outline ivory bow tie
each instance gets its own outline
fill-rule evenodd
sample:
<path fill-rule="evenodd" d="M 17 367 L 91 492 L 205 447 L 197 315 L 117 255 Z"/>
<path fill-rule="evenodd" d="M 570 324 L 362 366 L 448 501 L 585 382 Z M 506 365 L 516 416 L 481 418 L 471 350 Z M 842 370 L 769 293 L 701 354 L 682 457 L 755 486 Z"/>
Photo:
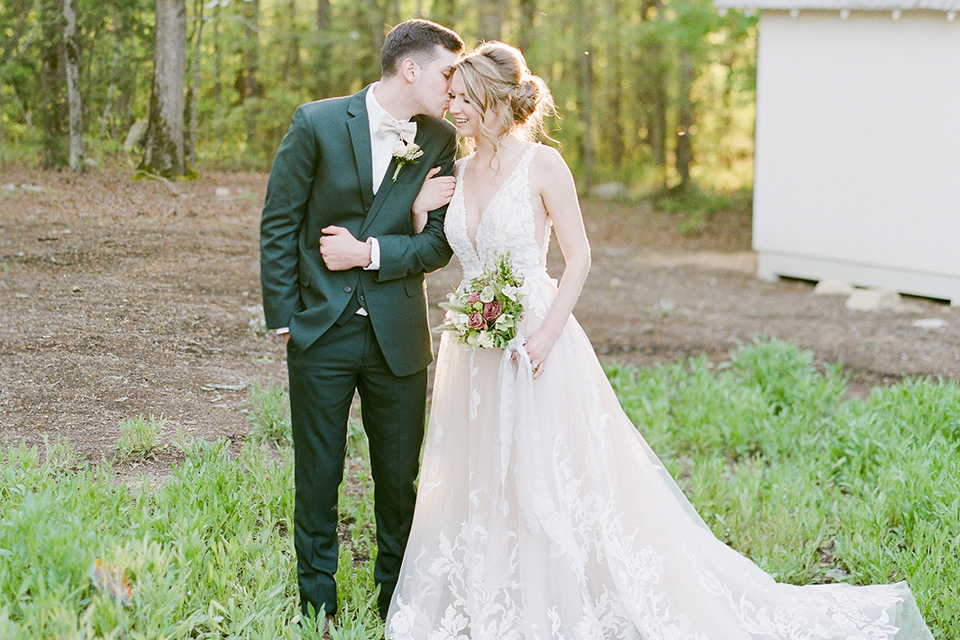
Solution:
<path fill-rule="evenodd" d="M 392 133 L 398 135 L 404 142 L 408 144 L 412 143 L 416 135 L 417 127 L 416 122 L 409 122 L 402 124 L 392 118 L 386 117 L 382 119 L 378 129 L 378 135 L 384 138 Z"/>

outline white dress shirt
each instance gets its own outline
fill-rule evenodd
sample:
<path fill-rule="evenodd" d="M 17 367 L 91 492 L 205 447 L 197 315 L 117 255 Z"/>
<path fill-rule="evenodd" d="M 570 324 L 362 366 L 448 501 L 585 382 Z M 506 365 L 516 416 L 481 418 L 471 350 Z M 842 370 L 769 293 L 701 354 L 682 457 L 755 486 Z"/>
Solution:
<path fill-rule="evenodd" d="M 371 143 L 372 175 L 373 180 L 372 187 L 374 195 L 378 192 L 392 159 L 394 147 L 400 138 L 399 134 L 390 133 L 382 137 L 379 132 L 380 124 L 384 119 L 389 119 L 402 125 L 408 123 L 410 118 L 398 121 L 394 118 L 380 105 L 375 96 L 375 90 L 379 83 L 373 83 L 368 90 L 365 97 L 365 104 L 368 117 L 369 135 Z M 380 265 L 380 255 L 379 244 L 376 238 L 371 237 L 367 240 L 371 247 L 371 263 L 365 268 L 369 270 L 378 270 Z"/>
<path fill-rule="evenodd" d="M 394 147 L 401 137 L 396 133 L 388 133 L 384 136 L 380 136 L 379 129 L 384 118 L 402 125 L 409 123 L 409 118 L 404 120 L 396 120 L 377 102 L 374 92 L 379 83 L 374 83 L 366 93 L 366 106 L 370 131 L 373 184 L 373 194 L 377 193 L 385 176 L 392 158 Z"/>

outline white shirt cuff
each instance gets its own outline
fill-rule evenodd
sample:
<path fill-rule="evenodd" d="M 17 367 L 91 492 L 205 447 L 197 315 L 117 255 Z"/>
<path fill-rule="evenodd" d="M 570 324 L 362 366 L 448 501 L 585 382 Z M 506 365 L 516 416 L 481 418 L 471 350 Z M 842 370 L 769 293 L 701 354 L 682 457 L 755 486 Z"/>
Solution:
<path fill-rule="evenodd" d="M 279 335 L 283 335 L 289 333 L 289 327 L 284 327 L 276 329 L 276 334 Z"/>
<path fill-rule="evenodd" d="M 369 265 L 363 268 L 365 270 L 379 270 L 380 266 L 380 249 L 378 240 L 374 237 L 370 237 L 365 241 L 370 245 L 371 253 L 371 260 Z"/>

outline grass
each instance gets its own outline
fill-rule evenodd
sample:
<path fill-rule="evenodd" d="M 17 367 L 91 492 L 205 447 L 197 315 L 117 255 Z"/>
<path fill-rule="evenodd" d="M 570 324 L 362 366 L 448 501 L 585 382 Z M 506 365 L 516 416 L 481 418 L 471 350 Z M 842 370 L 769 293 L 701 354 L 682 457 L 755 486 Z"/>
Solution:
<path fill-rule="evenodd" d="M 250 399 L 247 404 L 251 407 L 246 413 L 251 422 L 251 429 L 247 438 L 255 443 L 272 443 L 280 445 L 292 445 L 292 434 L 289 410 L 289 402 L 283 388 L 270 380 L 265 385 L 257 378 L 251 385 Z"/>
<path fill-rule="evenodd" d="M 841 581 L 863 584 L 908 581 L 936 638 L 960 638 L 960 599 L 956 598 L 960 570 L 960 387 L 954 382 L 912 379 L 890 388 L 876 388 L 867 399 L 848 398 L 839 367 L 817 368 L 811 355 L 779 341 L 761 341 L 740 347 L 728 362 L 713 368 L 704 358 L 644 371 L 610 364 L 606 369 L 626 411 L 680 483 L 716 535 L 744 553 L 779 580 L 799 584 Z"/>
<path fill-rule="evenodd" d="M 658 210 L 673 214 L 684 214 L 676 224 L 677 231 L 683 235 L 696 234 L 704 228 L 708 217 L 725 210 L 736 209 L 752 210 L 752 190 L 742 189 L 728 193 L 709 191 L 692 182 L 684 188 L 663 189 L 653 195 L 652 199 Z"/>
<path fill-rule="evenodd" d="M 131 489 L 116 479 L 109 463 L 90 464 L 79 459 L 74 449 L 59 442 L 45 448 L 18 446 L 6 451 L 0 482 L 0 637 L 5 639 L 146 638 L 320 638 L 316 630 L 300 623 L 292 538 L 293 487 L 292 450 L 249 442 L 233 455 L 226 440 L 181 442 L 185 458 L 162 483 Z M 364 495 L 344 495 L 343 509 L 361 537 L 341 548 L 340 587 L 344 610 L 337 638 L 373 638 L 381 626 L 374 608 L 372 512 Z M 130 582 L 133 596 L 127 606 L 92 586 L 91 568 L 97 559 Z M 372 492 L 366 458 L 357 449 L 349 452 L 350 482 Z M 356 437 L 354 446 L 366 448 Z"/>
<path fill-rule="evenodd" d="M 118 451 L 117 455 L 118 461 L 126 461 L 137 458 L 141 459 L 154 456 L 159 449 L 158 438 L 166 423 L 166 417 L 150 415 L 148 419 L 143 416 L 120 421 L 121 436 L 117 446 Z"/>
<path fill-rule="evenodd" d="M 819 366 L 809 354 L 778 341 L 761 341 L 738 348 L 729 361 L 715 367 L 702 358 L 648 370 L 610 364 L 606 369 L 626 411 L 667 465 L 717 535 L 746 554 L 781 581 L 797 583 L 843 581 L 860 584 L 908 580 L 937 639 L 960 638 L 960 603 L 956 597 L 960 558 L 960 388 L 953 382 L 914 380 L 875 391 L 866 399 L 849 398 L 839 368 Z M 299 625 L 292 537 L 292 457 L 289 447 L 254 443 L 253 438 L 232 454 L 226 442 L 180 441 L 185 458 L 164 481 L 131 489 L 114 477 L 109 463 L 87 463 L 69 446 L 53 442 L 43 450 L 21 446 L 7 450 L 0 477 L 0 638 L 318 638 L 316 630 Z M 346 482 L 341 495 L 343 530 L 351 542 L 341 547 L 340 586 L 343 609 L 336 638 L 380 638 L 383 630 L 374 611 L 372 486 L 362 430 L 355 421 L 350 424 Z M 97 559 L 130 582 L 133 597 L 127 606 L 92 585 L 89 570 Z M 250 415 L 273 403 L 282 391 L 261 392 Z"/>

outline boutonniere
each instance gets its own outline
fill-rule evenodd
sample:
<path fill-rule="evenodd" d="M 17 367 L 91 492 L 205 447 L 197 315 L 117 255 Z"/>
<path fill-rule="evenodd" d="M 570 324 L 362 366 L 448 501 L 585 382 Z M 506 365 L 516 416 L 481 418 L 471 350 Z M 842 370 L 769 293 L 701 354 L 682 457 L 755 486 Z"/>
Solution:
<path fill-rule="evenodd" d="M 400 171 L 405 165 L 416 163 L 417 159 L 424 153 L 420 146 L 412 142 L 408 144 L 401 139 L 394 146 L 392 155 L 396 160 L 396 167 L 391 180 L 395 182 Z"/>

